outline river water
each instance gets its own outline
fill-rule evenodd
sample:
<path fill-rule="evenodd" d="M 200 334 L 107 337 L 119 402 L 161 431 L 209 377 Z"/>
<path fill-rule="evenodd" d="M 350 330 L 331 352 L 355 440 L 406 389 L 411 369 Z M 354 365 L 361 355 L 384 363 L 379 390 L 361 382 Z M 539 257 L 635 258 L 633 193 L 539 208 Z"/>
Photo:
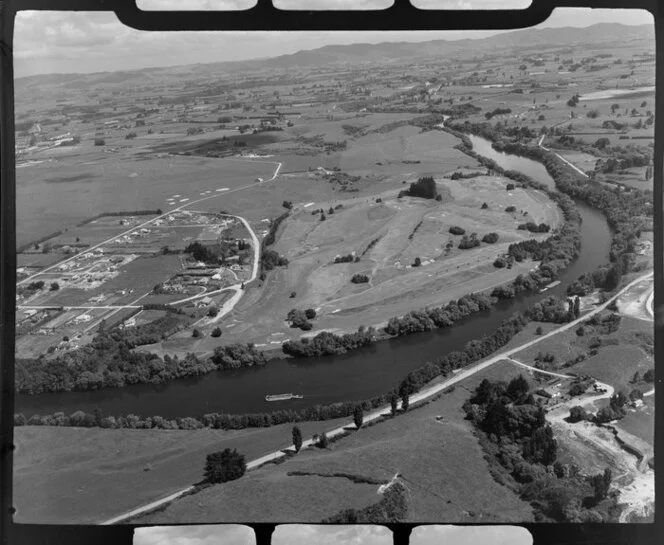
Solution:
<path fill-rule="evenodd" d="M 80 410 L 91 412 L 97 407 L 105 414 L 116 415 L 132 413 L 143 416 L 158 415 L 170 419 L 180 416 L 199 416 L 211 412 L 240 413 L 267 412 L 278 409 L 297 409 L 318 404 L 367 399 L 390 390 L 410 371 L 449 352 L 461 349 L 469 341 L 494 331 L 502 321 L 517 311 L 526 309 L 544 296 L 536 293 L 501 302 L 491 310 L 471 317 L 451 328 L 390 339 L 343 355 L 312 358 L 276 360 L 261 368 L 214 372 L 201 377 L 181 379 L 160 385 L 136 385 L 123 388 L 98 391 L 52 393 L 33 396 L 17 395 L 16 411 L 26 415 L 51 413 L 62 411 L 68 414 Z M 546 294 L 564 294 L 566 287 L 584 272 L 591 271 L 608 261 L 611 232 L 602 213 L 578 201 L 577 206 L 582 218 L 582 254 L 559 278 L 561 284 Z M 532 160 L 497 152 L 486 139 L 471 136 L 474 148 L 479 154 L 492 159 L 505 169 L 518 170 L 554 189 L 555 185 L 543 165 Z M 279 402 L 265 402 L 265 395 L 286 392 L 302 394 L 304 399 Z"/>

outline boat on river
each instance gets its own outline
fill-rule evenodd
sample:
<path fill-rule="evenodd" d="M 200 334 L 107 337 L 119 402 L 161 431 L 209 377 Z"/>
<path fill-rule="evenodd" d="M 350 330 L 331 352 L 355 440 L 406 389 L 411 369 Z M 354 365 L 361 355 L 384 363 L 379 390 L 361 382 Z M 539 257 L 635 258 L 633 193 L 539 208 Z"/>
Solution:
<path fill-rule="evenodd" d="M 265 398 L 266 401 L 281 401 L 293 399 L 302 399 L 304 396 L 291 393 L 287 393 L 285 394 L 266 395 Z"/>
<path fill-rule="evenodd" d="M 544 288 L 540 290 L 540 293 L 542 293 L 546 291 L 555 287 L 561 283 L 561 281 L 557 281 L 559 280 L 552 282 L 544 287 Z"/>

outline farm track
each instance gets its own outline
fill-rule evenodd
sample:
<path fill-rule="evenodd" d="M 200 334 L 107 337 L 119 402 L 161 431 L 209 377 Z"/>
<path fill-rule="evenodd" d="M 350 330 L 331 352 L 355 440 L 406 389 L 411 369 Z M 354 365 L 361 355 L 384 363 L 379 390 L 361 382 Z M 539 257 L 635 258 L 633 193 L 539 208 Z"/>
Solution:
<path fill-rule="evenodd" d="M 500 361 L 508 359 L 513 355 L 544 340 L 574 327 L 606 309 L 617 298 L 639 282 L 651 277 L 654 273 L 650 272 L 634 280 L 602 304 L 576 319 L 532 340 L 494 356 L 472 367 L 461 371 L 449 379 L 429 387 L 413 395 L 410 399 L 411 405 L 424 401 L 440 393 L 459 382 L 476 374 Z M 111 525 L 161 507 L 171 502 L 194 489 L 194 486 L 190 486 L 166 497 L 100 523 L 104 525 Z M 247 471 L 257 468 L 267 463 L 273 462 L 288 455 L 293 449 L 292 445 L 269 453 L 247 463 Z M 364 415 L 364 424 L 376 420 L 390 413 L 390 407 L 385 406 Z M 328 438 L 339 436 L 347 433 L 356 427 L 353 422 L 325 432 Z M 314 438 L 303 441 L 302 448 L 314 447 Z M 613 388 L 606 384 L 609 397 L 613 392 Z M 594 401 L 604 396 L 593 397 Z M 402 402 L 397 402 L 399 408 Z"/>

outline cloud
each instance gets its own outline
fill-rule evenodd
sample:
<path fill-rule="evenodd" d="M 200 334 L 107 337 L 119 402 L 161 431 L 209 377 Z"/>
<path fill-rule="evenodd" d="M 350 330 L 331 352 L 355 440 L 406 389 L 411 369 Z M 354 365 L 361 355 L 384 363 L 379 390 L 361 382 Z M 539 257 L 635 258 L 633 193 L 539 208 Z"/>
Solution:
<path fill-rule="evenodd" d="M 134 532 L 133 545 L 255 545 L 255 534 L 250 527 L 239 525 L 231 524 L 227 525 L 203 525 L 150 527 L 136 528 Z"/>
<path fill-rule="evenodd" d="M 146 11 L 157 10 L 169 11 L 176 10 L 199 10 L 203 11 L 222 10 L 241 10 L 248 9 L 256 5 L 257 0 L 161 0 L 136 0 L 136 4 L 138 8 Z"/>
<path fill-rule="evenodd" d="M 516 526 L 474 526 L 433 525 L 431 526 L 422 526 L 414 528 L 410 537 L 410 545 L 436 545 L 447 542 L 457 545 L 533 545 L 533 537 L 527 529 Z"/>
<path fill-rule="evenodd" d="M 466 10 L 495 9 L 524 9 L 531 5 L 532 0 L 411 0 L 414 5 L 421 9 L 440 9 L 457 10 L 461 9 Z"/>
<path fill-rule="evenodd" d="M 95 72 L 239 60 L 251 58 L 275 56 L 331 44 L 374 43 L 385 41 L 420 41 L 436 39 L 478 38 L 494 34 L 501 31 L 353 32 L 349 31 L 327 32 L 150 32 L 138 31 L 122 25 L 113 12 L 76 12 L 22 11 L 17 14 L 14 42 L 14 67 L 16 77 L 45 73 Z M 544 27 L 572 25 L 585 26 L 599 22 L 621 22 L 625 24 L 653 24 L 653 17 L 644 10 L 557 9 L 547 21 L 537 26 Z M 449 3 L 469 2 L 473 5 L 494 3 L 500 0 L 445 0 Z M 227 4 L 239 5 L 247 0 L 222 0 Z M 369 5 L 381 0 L 360 0 L 360 5 Z M 334 0 L 335 5 L 341 5 L 351 0 Z M 173 5 L 179 0 L 158 0 Z M 280 0 L 292 4 L 305 0 Z M 202 0 L 211 6 L 214 0 Z M 435 0 L 417 0 L 430 3 Z M 323 0 L 309 0 L 319 3 Z"/>
<path fill-rule="evenodd" d="M 389 529 L 379 525 L 341 525 L 337 526 L 317 525 L 278 525 L 272 536 L 272 545 L 308 545 L 313 542 L 319 545 L 335 545 L 339 544 L 350 545 L 392 545 L 393 541 L 392 533 Z"/>

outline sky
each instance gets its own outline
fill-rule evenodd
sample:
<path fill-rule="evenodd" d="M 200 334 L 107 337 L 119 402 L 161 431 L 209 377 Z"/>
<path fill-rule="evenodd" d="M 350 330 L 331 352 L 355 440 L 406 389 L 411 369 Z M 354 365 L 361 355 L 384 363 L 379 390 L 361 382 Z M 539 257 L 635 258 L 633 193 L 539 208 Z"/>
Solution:
<path fill-rule="evenodd" d="M 272 536 L 272 545 L 309 545 L 313 543 L 320 545 L 393 545 L 393 539 L 391 531 L 387 528 L 377 525 L 336 525 L 332 526 L 318 525 L 293 525 L 281 525 L 277 526 Z"/>
<path fill-rule="evenodd" d="M 443 525 L 417 526 L 412 532 L 410 538 L 410 545 L 439 545 L 443 543 L 453 543 L 457 545 L 533 545 L 532 535 L 524 528 L 516 526 L 463 526 Z"/>
<path fill-rule="evenodd" d="M 146 67 L 169 66 L 270 57 L 331 44 L 372 43 L 388 41 L 422 41 L 440 39 L 482 38 L 497 31 L 355 32 L 348 31 L 328 32 L 147 32 L 132 29 L 121 24 L 113 13 L 86 12 L 24 11 L 17 14 L 14 41 L 14 63 L 15 77 L 52 73 L 93 72 L 140 69 Z M 653 23 L 652 15 L 642 10 L 593 10 L 585 8 L 556 10 L 540 27 L 585 26 L 601 22 L 618 22 L 632 25 Z M 475 9 L 497 7 L 503 0 L 416 0 L 420 6 Z M 234 6 L 242 8 L 252 4 L 255 0 L 187 0 L 186 6 L 192 9 L 212 9 L 221 4 L 227 9 Z M 306 0 L 307 7 L 333 4 L 340 7 L 347 7 L 351 1 L 354 6 L 383 7 L 385 0 Z M 160 9 L 184 5 L 184 0 L 141 0 L 141 8 L 164 6 Z M 298 7 L 304 0 L 279 0 L 284 7 Z M 511 0 L 517 8 L 524 5 L 524 0 Z"/>
<path fill-rule="evenodd" d="M 133 545 L 255 545 L 256 541 L 254 532 L 250 527 L 239 525 L 230 524 L 226 525 L 203 525 L 181 526 L 168 526 L 136 528 L 134 532 Z"/>

